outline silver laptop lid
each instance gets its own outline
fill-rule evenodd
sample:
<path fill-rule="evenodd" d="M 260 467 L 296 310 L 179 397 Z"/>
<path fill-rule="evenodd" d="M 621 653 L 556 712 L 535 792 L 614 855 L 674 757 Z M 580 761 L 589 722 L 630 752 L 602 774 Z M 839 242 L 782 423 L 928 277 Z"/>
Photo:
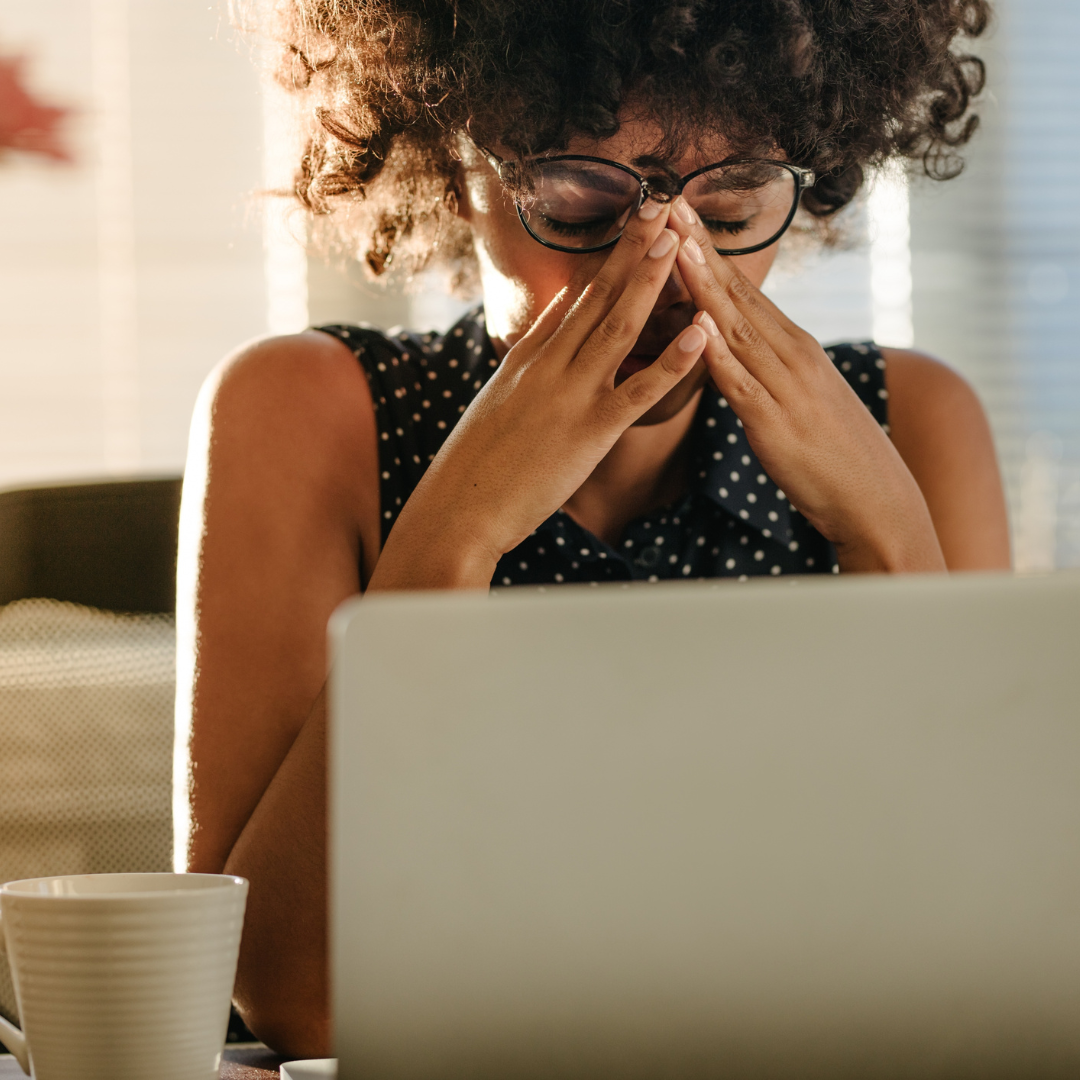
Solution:
<path fill-rule="evenodd" d="M 333 957 L 337 1048 L 343 1076 L 398 1080 L 709 1077 L 1076 1077 L 1080 1058 L 1080 575 L 1030 579 L 987 576 L 689 585 L 378 597 L 346 604 L 333 621 L 332 732 Z"/>

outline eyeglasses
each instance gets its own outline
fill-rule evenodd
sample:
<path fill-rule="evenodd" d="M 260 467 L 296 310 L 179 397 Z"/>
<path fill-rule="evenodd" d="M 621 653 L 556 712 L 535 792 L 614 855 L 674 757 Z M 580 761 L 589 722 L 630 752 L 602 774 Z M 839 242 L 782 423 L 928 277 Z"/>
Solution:
<path fill-rule="evenodd" d="M 711 234 L 716 252 L 725 255 L 742 255 L 762 250 L 779 240 L 794 219 L 802 192 L 816 182 L 813 171 L 771 159 L 738 159 L 711 164 L 679 178 L 663 172 L 646 177 L 627 166 L 611 160 L 581 155 L 564 155 L 519 163 L 508 162 L 480 147 L 504 183 L 513 188 L 518 216 L 530 235 L 545 246 L 563 252 L 586 254 L 607 249 L 616 243 L 633 213 L 649 198 L 666 203 L 682 194 Z"/>

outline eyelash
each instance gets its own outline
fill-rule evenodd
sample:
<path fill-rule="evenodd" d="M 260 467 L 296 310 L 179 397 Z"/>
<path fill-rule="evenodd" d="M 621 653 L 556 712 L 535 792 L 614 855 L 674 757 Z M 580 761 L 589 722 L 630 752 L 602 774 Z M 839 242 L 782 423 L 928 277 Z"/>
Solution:
<path fill-rule="evenodd" d="M 605 224 L 605 222 L 599 219 L 594 222 L 572 223 L 564 222 L 544 215 L 540 215 L 543 219 L 545 226 L 551 229 L 555 234 L 570 237 L 583 235 Z"/>
<path fill-rule="evenodd" d="M 729 235 L 736 235 L 746 230 L 750 225 L 750 220 L 746 219 L 739 221 L 723 221 L 715 219 L 704 219 L 703 217 L 702 222 L 708 231 L 713 232 L 720 232 Z"/>
<path fill-rule="evenodd" d="M 571 237 L 584 235 L 604 224 L 599 218 L 596 222 L 570 223 L 543 216 L 544 224 L 556 235 Z M 703 218 L 702 223 L 708 231 L 733 236 L 746 231 L 750 226 L 750 220 L 730 221 Z"/>

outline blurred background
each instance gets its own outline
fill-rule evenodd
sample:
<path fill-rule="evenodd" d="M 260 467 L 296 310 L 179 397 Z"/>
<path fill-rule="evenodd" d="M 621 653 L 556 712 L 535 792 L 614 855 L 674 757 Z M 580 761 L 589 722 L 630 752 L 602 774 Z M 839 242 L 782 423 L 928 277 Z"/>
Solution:
<path fill-rule="evenodd" d="M 0 488 L 90 477 L 177 475 L 183 468 L 189 417 L 200 383 L 219 358 L 249 338 L 333 320 L 446 327 L 463 307 L 430 278 L 412 296 L 366 284 L 358 267 L 330 266 L 304 252 L 303 222 L 256 193 L 288 179 L 293 160 L 287 100 L 258 77 L 255 42 L 239 41 L 219 0 L 0 0 L 0 57 L 26 57 L 18 77 L 38 100 L 73 110 L 61 129 L 73 163 L 19 151 L 0 159 Z M 964 176 L 946 184 L 881 177 L 848 222 L 849 243 L 843 250 L 785 258 L 768 285 L 773 297 L 823 341 L 867 338 L 924 349 L 952 363 L 975 385 L 991 416 L 1009 495 L 1017 563 L 1026 570 L 1080 565 L 1080 119 L 1080 6 L 1073 0 L 998 0 L 998 25 L 978 48 L 990 66 L 990 85 Z"/>

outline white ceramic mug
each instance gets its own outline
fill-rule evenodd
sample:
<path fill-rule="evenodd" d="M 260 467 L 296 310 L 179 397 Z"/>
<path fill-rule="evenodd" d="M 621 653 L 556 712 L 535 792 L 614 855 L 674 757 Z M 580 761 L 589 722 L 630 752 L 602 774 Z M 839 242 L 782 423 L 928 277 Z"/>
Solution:
<path fill-rule="evenodd" d="M 0 887 L 0 938 L 10 962 L 22 1031 L 0 1018 L 0 1038 L 27 1072 L 39 1080 L 204 1080 L 217 1076 L 225 1039 L 248 886 L 246 880 L 232 876 L 164 873 L 66 876 L 10 882 Z"/>

